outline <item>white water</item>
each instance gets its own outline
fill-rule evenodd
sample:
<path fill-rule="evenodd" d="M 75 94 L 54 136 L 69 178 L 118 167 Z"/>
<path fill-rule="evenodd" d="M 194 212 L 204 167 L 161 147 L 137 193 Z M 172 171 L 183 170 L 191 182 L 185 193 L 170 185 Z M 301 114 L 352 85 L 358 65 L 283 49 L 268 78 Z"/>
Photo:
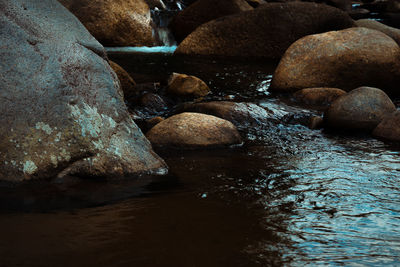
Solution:
<path fill-rule="evenodd" d="M 145 46 L 141 47 L 105 47 L 106 51 L 109 52 L 119 52 L 130 53 L 128 52 L 137 53 L 164 53 L 169 54 L 169 53 L 173 54 L 177 47 L 178 46 L 162 46 L 148 47 Z"/>

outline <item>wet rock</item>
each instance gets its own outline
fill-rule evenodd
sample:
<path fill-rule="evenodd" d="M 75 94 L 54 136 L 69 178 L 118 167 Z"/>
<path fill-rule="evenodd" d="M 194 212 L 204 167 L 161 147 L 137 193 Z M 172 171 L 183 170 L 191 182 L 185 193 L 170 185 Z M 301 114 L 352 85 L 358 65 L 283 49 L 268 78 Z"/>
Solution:
<path fill-rule="evenodd" d="M 383 119 L 374 130 L 372 134 L 376 137 L 381 138 L 386 140 L 399 142 L 400 140 L 400 111 L 398 110 L 384 117 Z"/>
<path fill-rule="evenodd" d="M 229 121 L 233 123 L 236 127 L 241 128 L 246 128 L 250 126 L 261 126 L 267 123 L 268 119 L 272 116 L 266 110 L 259 106 L 255 104 L 251 103 L 238 103 L 226 101 L 212 101 L 214 102 L 200 103 L 187 105 L 184 107 L 184 111 L 189 112 L 195 112 L 207 114 L 215 116 Z"/>
<path fill-rule="evenodd" d="M 153 145 L 157 147 L 171 147 L 194 148 L 202 148 L 237 144 L 241 143 L 241 138 L 235 126 L 231 122 L 213 116 L 197 113 L 191 113 L 185 112 L 171 117 L 159 123 L 149 131 L 146 135 Z"/>
<path fill-rule="evenodd" d="M 296 101 L 304 104 L 309 105 L 321 107 L 325 107 L 329 105 L 335 100 L 346 93 L 345 91 L 337 88 L 305 88 L 294 93 L 293 96 Z"/>
<path fill-rule="evenodd" d="M 0 83 L 1 92 L 0 97 L 0 180 L 15 181 L 50 178 L 57 176 L 61 178 L 69 175 L 109 177 L 140 174 L 165 170 L 165 164 L 152 150 L 150 144 L 131 119 L 119 90 L 119 83 L 116 75 L 106 61 L 103 47 L 94 39 L 79 21 L 55 0 L 11 0 L 0 3 L 0 23 L 2 27 L 0 34 L 0 72 L 1 76 Z"/>
<path fill-rule="evenodd" d="M 400 82 L 400 48 L 394 40 L 386 35 L 378 31 L 364 28 L 351 28 L 346 30 L 336 31 L 307 36 L 295 42 L 286 52 L 282 58 L 274 74 L 270 89 L 271 91 L 288 92 L 296 91 L 304 88 L 321 87 L 329 87 L 340 88 L 348 91 L 357 87 L 366 85 L 380 88 L 385 91 L 393 94 L 400 93 L 398 85 Z"/>
<path fill-rule="evenodd" d="M 170 24 L 170 27 L 177 41 L 180 42 L 185 38 L 199 26 L 207 22 L 217 18 L 254 9 L 244 0 L 198 0 L 174 17 Z"/>
<path fill-rule="evenodd" d="M 210 90 L 206 83 L 200 79 L 194 76 L 190 76 L 185 74 L 173 73 L 170 77 L 168 81 L 167 92 L 172 95 L 178 96 L 201 97 L 207 95 L 210 91 Z"/>
<path fill-rule="evenodd" d="M 101 43 L 106 46 L 151 46 L 155 45 L 155 41 L 152 35 L 151 18 L 150 9 L 144 0 L 99 0 L 95 1 L 91 0 L 60 0 L 84 25 L 95 38 Z"/>
<path fill-rule="evenodd" d="M 185 39 L 178 47 L 175 53 L 189 55 L 202 55 L 249 58 L 280 58 L 289 46 L 294 42 L 300 38 L 307 35 L 346 28 L 353 26 L 353 21 L 345 12 L 333 7 L 321 4 L 298 2 L 292 2 L 288 3 L 267 3 L 254 10 L 228 16 L 214 20 L 200 26 Z"/>
<path fill-rule="evenodd" d="M 371 131 L 381 122 L 385 115 L 389 114 L 395 111 L 396 109 L 389 97 L 380 89 L 369 87 L 359 87 L 342 96 L 332 103 L 324 115 L 324 119 L 328 127 L 349 130 L 362 130 Z"/>
<path fill-rule="evenodd" d="M 162 97 L 156 94 L 152 93 L 146 93 L 141 97 L 140 101 L 140 105 L 147 108 L 148 109 L 152 110 L 154 114 L 155 113 L 160 112 L 167 109 L 169 107 L 168 106 Z"/>
<path fill-rule="evenodd" d="M 121 85 L 121 89 L 125 98 L 125 99 L 129 99 L 137 94 L 136 89 L 135 91 L 136 84 L 132 77 L 120 66 L 116 63 L 112 61 L 108 61 L 111 67 L 114 71 L 116 73 Z"/>
<path fill-rule="evenodd" d="M 251 6 L 255 8 L 256 8 L 263 4 L 267 3 L 267 1 L 261 0 L 246 0 L 247 3 Z"/>
<path fill-rule="evenodd" d="M 159 116 L 158 116 L 147 120 L 146 123 L 147 130 L 149 130 L 159 123 L 165 120 L 163 117 Z"/>
<path fill-rule="evenodd" d="M 322 117 L 320 116 L 312 116 L 310 119 L 308 127 L 311 129 L 321 129 L 323 126 L 324 121 Z"/>
<path fill-rule="evenodd" d="M 396 44 L 400 44 L 400 29 L 388 26 L 377 21 L 369 19 L 361 19 L 356 21 L 356 26 L 361 27 L 367 28 L 375 30 L 382 32 L 390 37 L 398 43 Z"/>

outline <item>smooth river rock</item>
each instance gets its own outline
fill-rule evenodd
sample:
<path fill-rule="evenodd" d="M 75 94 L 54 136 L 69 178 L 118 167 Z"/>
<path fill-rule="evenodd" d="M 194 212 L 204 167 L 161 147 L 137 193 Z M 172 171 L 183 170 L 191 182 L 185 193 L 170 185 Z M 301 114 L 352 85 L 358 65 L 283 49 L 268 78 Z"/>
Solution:
<path fill-rule="evenodd" d="M 71 13 L 55 0 L 10 0 L 0 2 L 0 23 L 2 27 L 0 34 L 0 75 L 0 102 L 0 180 L 12 181 L 16 182 L 25 180 L 40 179 L 73 175 L 88 177 L 118 177 L 160 172 L 165 171 L 166 164 L 151 150 L 151 145 L 131 119 L 119 90 L 119 83 L 117 77 L 105 59 L 104 49 Z"/>
<path fill-rule="evenodd" d="M 199 55 L 248 58 L 263 58 L 276 59 L 280 58 L 289 46 L 294 42 L 300 38 L 307 35 L 352 27 L 354 23 L 347 13 L 336 8 L 321 4 L 298 2 L 289 2 L 287 3 L 270 3 L 264 4 L 254 10 L 242 12 L 237 14 L 223 17 L 209 22 L 200 26 L 193 32 L 180 44 L 175 52 L 176 54 L 193 55 Z"/>
<path fill-rule="evenodd" d="M 201 97 L 205 96 L 210 93 L 210 90 L 206 83 L 200 79 L 194 76 L 184 74 L 174 73 L 169 77 L 167 89 L 167 93 L 177 96 L 182 96 Z"/>
<path fill-rule="evenodd" d="M 385 116 L 392 113 L 396 110 L 395 106 L 387 95 L 381 90 L 377 88 L 367 87 L 361 87 L 351 91 L 345 95 L 342 96 L 332 103 L 324 115 L 324 119 L 328 127 L 347 130 L 359 130 L 372 131 L 382 120 Z"/>
<path fill-rule="evenodd" d="M 357 27 L 362 27 L 380 31 L 387 35 L 393 39 L 398 43 L 396 44 L 400 44 L 400 29 L 388 26 L 375 20 L 369 19 L 360 19 L 355 22 Z"/>
<path fill-rule="evenodd" d="M 360 86 L 368 86 L 377 87 L 387 92 L 394 94 L 400 94 L 400 48 L 393 39 L 379 31 L 358 27 L 348 29 L 307 36 L 297 41 L 286 51 L 279 64 L 274 74 L 270 89 L 272 91 L 287 92 L 291 92 L 306 88 L 317 87 L 329 87 L 340 88 L 346 91 L 351 90 Z"/>
<path fill-rule="evenodd" d="M 386 140 L 400 142 L 400 110 L 398 110 L 384 117 L 383 119 L 374 130 L 372 134 L 375 136 Z"/>
<path fill-rule="evenodd" d="M 231 122 L 214 116 L 197 113 L 184 112 L 166 119 L 155 125 L 146 135 L 147 137 L 155 147 L 167 147 L 190 148 L 201 148 L 223 146 L 237 144 L 241 144 L 241 138 L 235 126 Z"/>
<path fill-rule="evenodd" d="M 126 99 L 128 99 L 135 95 L 136 95 L 136 89 L 135 91 L 136 84 L 132 77 L 119 65 L 116 63 L 110 60 L 109 63 L 112 69 L 113 69 L 117 76 L 120 82 L 121 88 L 122 91 L 125 98 Z"/>
<path fill-rule="evenodd" d="M 318 106 L 320 107 L 325 106 L 329 106 L 334 100 L 347 93 L 343 90 L 338 88 L 305 88 L 294 93 L 293 96 L 296 101 L 307 105 Z"/>
<path fill-rule="evenodd" d="M 97 40 L 105 46 L 152 46 L 156 44 L 155 40 L 152 33 L 152 21 L 149 7 L 144 0 L 60 0 L 84 25 Z"/>

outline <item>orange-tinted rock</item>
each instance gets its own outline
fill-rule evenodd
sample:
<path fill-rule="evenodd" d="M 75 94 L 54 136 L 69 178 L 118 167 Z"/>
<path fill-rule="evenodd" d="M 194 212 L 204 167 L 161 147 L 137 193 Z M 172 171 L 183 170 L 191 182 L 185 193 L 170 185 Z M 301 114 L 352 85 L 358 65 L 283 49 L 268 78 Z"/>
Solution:
<path fill-rule="evenodd" d="M 244 0 L 198 0 L 182 11 L 177 15 L 173 19 L 170 24 L 170 27 L 177 41 L 180 42 L 187 36 L 192 32 L 199 26 L 207 22 L 217 18 L 254 9 Z"/>
<path fill-rule="evenodd" d="M 329 105 L 335 100 L 346 93 L 345 91 L 337 88 L 305 88 L 294 93 L 293 96 L 295 100 L 304 104 L 315 106 L 320 106 L 320 107 Z"/>
<path fill-rule="evenodd" d="M 210 90 L 206 83 L 200 79 L 194 76 L 190 76 L 185 74 L 174 73 L 169 77 L 167 91 L 170 94 L 178 96 L 182 96 L 201 97 L 207 95 L 210 91 Z"/>
<path fill-rule="evenodd" d="M 360 19 L 355 22 L 357 27 L 362 27 L 371 29 L 376 30 L 382 32 L 390 37 L 398 43 L 396 44 L 400 44 L 400 29 L 388 26 L 375 20 L 367 19 Z"/>
<path fill-rule="evenodd" d="M 385 139 L 386 140 L 400 142 L 400 111 L 398 110 L 394 112 L 384 117 L 384 118 L 373 131 L 373 135 L 379 138 Z"/>
<path fill-rule="evenodd" d="M 395 111 L 396 109 L 389 97 L 380 89 L 369 87 L 361 87 L 351 91 L 345 95 L 340 97 L 330 105 L 324 116 L 324 119 L 328 127 L 349 130 L 359 130 L 372 131 L 382 120 L 386 115 Z"/>
<path fill-rule="evenodd" d="M 400 52 L 400 48 L 393 39 L 379 31 L 358 27 L 339 31 L 335 31 L 319 34 L 307 36 L 295 42 L 285 53 L 275 71 L 271 85 L 271 91 L 292 92 L 305 88 L 320 87 L 329 87 L 340 88 L 348 91 L 361 86 L 370 86 L 380 88 L 386 92 L 396 94 L 400 93 Z"/>
<path fill-rule="evenodd" d="M 175 52 L 176 54 L 218 56 L 226 57 L 257 58 L 280 58 L 289 46 L 294 42 L 300 38 L 307 35 L 351 27 L 354 23 L 347 13 L 336 8 L 321 4 L 298 2 L 291 2 L 289 3 L 270 3 L 264 4 L 253 10 L 244 12 L 214 20 L 200 26 L 193 32 L 180 44 Z"/>
<path fill-rule="evenodd" d="M 78 18 L 95 38 L 101 43 L 106 46 L 151 46 L 155 45 L 155 41 L 152 35 L 151 18 L 150 9 L 144 0 L 62 0 L 61 2 Z"/>
<path fill-rule="evenodd" d="M 171 147 L 194 148 L 202 148 L 237 144 L 241 143 L 241 138 L 235 126 L 231 122 L 213 116 L 197 113 L 191 113 L 185 112 L 166 119 L 154 126 L 146 135 L 152 144 L 157 147 Z"/>
<path fill-rule="evenodd" d="M 136 84 L 132 77 L 119 65 L 113 61 L 109 61 L 109 63 L 111 67 L 114 71 L 116 73 L 121 85 L 121 89 L 126 100 L 130 98 L 136 94 L 136 90 L 135 89 Z"/>

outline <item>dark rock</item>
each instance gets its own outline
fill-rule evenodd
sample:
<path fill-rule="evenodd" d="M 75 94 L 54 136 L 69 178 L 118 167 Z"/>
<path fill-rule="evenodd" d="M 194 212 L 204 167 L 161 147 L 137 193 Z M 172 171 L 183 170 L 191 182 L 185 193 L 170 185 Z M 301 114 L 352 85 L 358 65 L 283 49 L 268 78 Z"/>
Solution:
<path fill-rule="evenodd" d="M 400 140 L 400 111 L 398 110 L 384 117 L 383 119 L 374 130 L 372 134 L 375 136 L 386 140 L 399 142 Z"/>
<path fill-rule="evenodd" d="M 165 170 L 165 164 L 152 150 L 150 144 L 131 119 L 119 90 L 119 83 L 116 75 L 106 61 L 103 47 L 93 38 L 79 21 L 55 0 L 10 0 L 0 2 L 0 44 L 0 75 L 0 102 L 0 175 L 0 180 L 17 181 L 51 178 L 57 176 L 61 178 L 69 175 L 109 177 L 140 174 Z"/>
<path fill-rule="evenodd" d="M 135 89 L 136 84 L 132 77 L 120 66 L 116 63 L 112 61 L 108 61 L 111 67 L 117 75 L 118 78 L 120 82 L 121 88 L 122 91 L 125 98 L 125 99 L 129 99 L 137 94 L 137 93 Z"/>
<path fill-rule="evenodd" d="M 324 121 L 322 117 L 318 116 L 312 116 L 310 119 L 308 127 L 311 129 L 321 129 L 323 126 Z"/>
<path fill-rule="evenodd" d="M 168 107 L 167 103 L 166 103 L 162 97 L 156 94 L 152 93 L 146 93 L 141 97 L 140 101 L 140 105 L 147 108 L 148 109 L 152 110 L 154 114 L 155 113 L 160 112 L 167 109 Z"/>
<path fill-rule="evenodd" d="M 329 105 L 335 100 L 346 93 L 345 91 L 337 88 L 305 88 L 294 93 L 293 96 L 297 102 L 299 102 L 308 105 L 320 107 L 325 107 Z"/>
<path fill-rule="evenodd" d="M 263 4 L 267 3 L 267 1 L 261 0 L 246 0 L 247 3 L 251 6 L 255 8 L 256 8 Z"/>
<path fill-rule="evenodd" d="M 291 2 L 289 3 L 271 3 L 265 4 L 256 9 L 229 16 L 214 20 L 200 26 L 185 39 L 178 47 L 175 53 L 178 54 L 249 58 L 280 58 L 289 46 L 294 42 L 300 38 L 307 35 L 346 28 L 353 26 L 353 20 L 349 17 L 347 13 L 336 8 L 321 4 L 298 2 Z"/>
<path fill-rule="evenodd" d="M 328 127 L 339 129 L 352 130 L 362 130 L 371 131 L 381 122 L 385 115 L 389 114 L 395 111 L 396 109 L 389 97 L 380 89 L 369 87 L 361 87 L 351 91 L 345 95 L 342 96 L 332 103 L 324 115 L 324 119 Z"/>
<path fill-rule="evenodd" d="M 354 88 L 365 85 L 369 86 L 378 87 L 387 92 L 395 94 L 399 94 L 400 74 L 400 48 L 394 40 L 381 32 L 364 28 L 351 28 L 345 30 L 307 36 L 297 41 L 286 51 L 274 73 L 270 89 L 271 91 L 288 92 L 296 91 L 304 88 L 321 87 L 329 87 L 340 88 L 348 91 Z"/>
<path fill-rule="evenodd" d="M 199 26 L 207 22 L 217 18 L 253 9 L 245 0 L 199 0 L 194 3 L 175 16 L 171 22 L 170 27 L 177 41 L 180 42 L 185 38 Z"/>
<path fill-rule="evenodd" d="M 151 46 L 155 45 L 155 40 L 152 34 L 151 19 L 150 9 L 144 0 L 61 0 L 61 3 L 71 11 L 84 25 L 95 38 L 101 43 L 106 46 Z"/>
<path fill-rule="evenodd" d="M 241 138 L 235 126 L 231 122 L 213 116 L 197 113 L 191 113 L 185 112 L 171 117 L 159 123 L 150 130 L 146 135 L 153 145 L 157 147 L 169 147 L 192 148 L 202 148 L 237 144 L 241 143 Z"/>

